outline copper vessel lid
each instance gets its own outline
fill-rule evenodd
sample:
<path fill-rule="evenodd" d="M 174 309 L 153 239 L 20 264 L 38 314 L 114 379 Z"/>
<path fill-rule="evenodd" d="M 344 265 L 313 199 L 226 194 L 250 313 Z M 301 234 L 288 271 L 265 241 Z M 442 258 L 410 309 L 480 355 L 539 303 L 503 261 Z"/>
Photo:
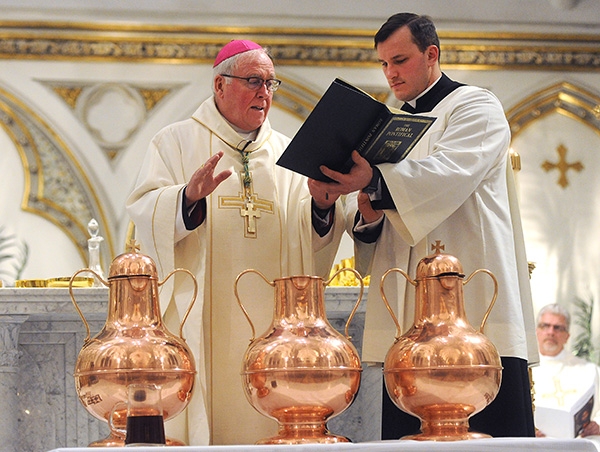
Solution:
<path fill-rule="evenodd" d="M 456 275 L 460 277 L 465 277 L 462 265 L 456 257 L 452 255 L 438 252 L 432 255 L 424 257 L 419 263 L 417 267 L 416 276 L 417 280 L 426 278 L 437 277 L 444 275 Z"/>
<path fill-rule="evenodd" d="M 143 276 L 153 278 L 157 278 L 158 276 L 156 265 L 152 258 L 139 252 L 135 243 L 128 244 L 128 251 L 116 257 L 112 262 L 109 271 L 109 279 L 113 278 L 137 276 L 138 277 Z"/>

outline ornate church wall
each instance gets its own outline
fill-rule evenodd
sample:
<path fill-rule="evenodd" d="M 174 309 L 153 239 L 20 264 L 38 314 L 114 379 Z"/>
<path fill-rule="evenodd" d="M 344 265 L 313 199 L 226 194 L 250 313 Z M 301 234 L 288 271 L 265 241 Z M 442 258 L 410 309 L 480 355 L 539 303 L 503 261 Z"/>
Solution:
<path fill-rule="evenodd" d="M 372 48 L 372 30 L 339 30 L 282 29 L 189 27 L 178 29 L 117 24 L 100 27 L 88 24 L 0 23 L 3 35 L 0 50 L 0 227 L 28 246 L 29 258 L 20 278 L 30 279 L 66 276 L 87 265 L 87 223 L 92 217 L 99 221 L 104 268 L 123 250 L 129 223 L 124 206 L 151 137 L 164 125 L 188 117 L 210 93 L 211 63 L 220 46 L 234 37 L 249 37 L 272 49 L 283 85 L 276 94 L 270 116 L 274 127 L 292 136 L 334 77 L 342 78 L 393 104 Z M 443 69 L 459 81 L 490 88 L 501 99 L 513 128 L 513 150 L 520 155 L 522 169 L 518 175 L 529 258 L 537 265 L 531 277 L 536 305 L 552 302 L 571 304 L 574 298 L 600 299 L 597 276 L 591 273 L 588 264 L 598 262 L 597 230 L 600 217 L 594 198 L 600 189 L 594 181 L 600 160 L 598 124 L 600 97 L 600 55 L 597 36 L 441 31 Z M 580 161 L 581 169 L 540 166 L 560 163 L 561 151 L 566 165 Z M 338 258 L 351 257 L 352 245 L 346 237 Z M 561 172 L 568 178 L 566 187 L 556 183 Z"/>

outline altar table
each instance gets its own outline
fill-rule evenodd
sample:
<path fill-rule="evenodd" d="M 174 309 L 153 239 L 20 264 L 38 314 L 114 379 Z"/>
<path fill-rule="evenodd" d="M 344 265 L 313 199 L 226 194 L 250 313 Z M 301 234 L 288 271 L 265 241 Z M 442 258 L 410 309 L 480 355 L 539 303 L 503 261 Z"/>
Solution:
<path fill-rule="evenodd" d="M 94 418 L 79 401 L 73 376 L 76 360 L 86 337 L 86 329 L 72 303 L 68 288 L 20 288 L 2 287 L 0 291 L 0 413 L 0 452 L 39 452 L 64 447 L 82 447 L 108 435 L 107 423 Z M 328 423 L 329 430 L 338 435 L 351 437 L 356 443 L 379 440 L 381 410 L 382 376 L 381 368 L 370 367 L 363 370 L 361 389 L 351 407 Z M 109 292 L 107 287 L 73 289 L 75 298 L 94 335 L 101 329 L 107 318 Z M 343 332 L 349 315 L 358 297 L 358 287 L 327 287 L 325 297 L 327 316 L 333 327 Z M 362 303 L 349 328 L 354 344 L 360 349 L 366 304 Z M 394 340 L 390 336 L 390 346 Z"/>
<path fill-rule="evenodd" d="M 168 452 L 280 452 L 284 451 L 299 452 L 362 452 L 461 452 L 526 452 L 537 451 L 576 452 L 583 451 L 596 452 L 600 451 L 595 442 L 587 439 L 578 439 L 570 440 L 543 438 L 491 438 L 466 441 L 439 442 L 423 441 L 406 441 L 402 440 L 355 443 L 295 445 L 291 446 L 281 445 L 197 446 L 172 446 L 168 447 Z M 158 447 L 130 447 L 116 448 L 72 448 L 56 449 L 51 452 L 157 452 Z"/>

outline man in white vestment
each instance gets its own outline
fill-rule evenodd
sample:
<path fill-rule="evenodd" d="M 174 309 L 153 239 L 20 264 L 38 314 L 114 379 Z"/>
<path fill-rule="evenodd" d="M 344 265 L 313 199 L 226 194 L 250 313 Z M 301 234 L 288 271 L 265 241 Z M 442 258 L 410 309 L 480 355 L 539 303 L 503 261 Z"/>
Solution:
<path fill-rule="evenodd" d="M 199 296 L 184 326 L 184 336 L 194 355 L 199 376 L 187 411 L 167 424 L 167 435 L 193 445 L 216 444 L 250 444 L 277 433 L 277 422 L 258 413 L 245 398 L 240 373 L 244 354 L 249 344 L 251 329 L 234 296 L 234 282 L 243 270 L 254 268 L 270 280 L 293 275 L 328 276 L 344 227 L 342 206 L 336 209 L 334 199 L 328 200 L 325 192 L 312 188 L 313 181 L 274 164 L 290 140 L 271 128 L 267 115 L 280 80 L 276 79 L 273 63 L 265 49 L 251 41 L 235 40 L 223 47 L 214 62 L 213 95 L 201 104 L 192 117 L 166 127 L 152 139 L 134 190 L 127 201 L 127 210 L 135 225 L 142 252 L 154 258 L 161 278 L 177 267 L 188 269 L 195 275 L 199 288 Z M 266 331 L 272 319 L 275 295 L 272 287 L 256 275 L 246 274 L 239 282 L 238 291 L 259 335 Z M 176 332 L 193 295 L 193 281 L 186 273 L 178 273 L 161 287 L 160 301 L 167 325 Z"/>
<path fill-rule="evenodd" d="M 599 374 L 600 368 L 595 364 L 573 355 L 565 346 L 570 336 L 570 314 L 566 309 L 557 304 L 551 304 L 543 307 L 538 313 L 536 330 L 540 355 L 540 365 L 532 368 L 535 396 L 535 408 L 536 436 L 563 437 L 561 433 L 565 430 L 563 425 L 555 425 L 554 421 L 560 419 L 551 419 L 552 415 L 543 417 L 543 408 L 547 408 L 570 411 L 581 404 L 582 397 L 588 399 L 590 393 L 593 397 L 593 407 L 589 415 L 590 422 L 576 436 L 574 431 L 565 437 L 579 436 L 583 437 L 600 434 L 599 417 L 600 396 L 599 387 Z"/>
<path fill-rule="evenodd" d="M 534 430 L 528 364 L 538 362 L 528 270 L 512 171 L 509 162 L 510 131 L 502 106 L 495 96 L 487 90 L 455 82 L 442 73 L 439 65 L 440 47 L 435 26 L 429 17 L 408 13 L 391 16 L 375 35 L 375 48 L 385 76 L 396 98 L 404 102 L 403 111 L 437 118 L 405 160 L 372 166 L 356 152 L 352 153 L 355 164 L 347 175 L 323 167 L 322 172 L 338 183 L 322 183 L 331 196 L 349 194 L 346 199 L 348 229 L 354 236 L 357 267 L 363 274 L 371 274 L 372 285 L 379 285 L 383 273 L 391 268 L 401 268 L 414 278 L 418 262 L 424 257 L 440 251 L 456 256 L 467 274 L 481 268 L 489 269 L 499 281 L 498 298 L 483 330 L 499 351 L 503 367 L 502 382 L 499 393 L 491 404 L 470 419 L 471 429 L 495 436 L 534 436 Z M 362 358 L 364 362 L 382 363 L 394 340 L 395 326 L 376 287 L 368 295 Z M 465 287 L 465 308 L 470 324 L 478 328 L 493 297 L 494 286 L 488 277 L 476 276 Z M 413 324 L 415 288 L 402 277 L 388 277 L 384 291 L 389 300 L 398 300 L 394 307 L 404 332 Z M 419 432 L 420 422 L 395 407 L 384 389 L 382 439 L 391 439 Z"/>

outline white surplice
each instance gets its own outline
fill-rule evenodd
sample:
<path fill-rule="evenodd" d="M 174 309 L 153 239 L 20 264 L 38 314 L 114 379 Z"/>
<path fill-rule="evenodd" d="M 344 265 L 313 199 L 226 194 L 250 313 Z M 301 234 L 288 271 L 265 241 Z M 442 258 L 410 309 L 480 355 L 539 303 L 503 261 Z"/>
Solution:
<path fill-rule="evenodd" d="M 355 242 L 357 265 L 363 273 L 370 273 L 372 290 L 369 290 L 362 357 L 364 361 L 383 362 L 387 352 L 393 343 L 396 328 L 380 296 L 379 287 L 382 274 L 390 268 L 401 268 L 414 279 L 418 262 L 424 257 L 434 253 L 432 246 L 438 243 L 444 247 L 441 251 L 458 257 L 467 275 L 480 268 L 489 269 L 499 282 L 498 297 L 485 326 L 484 332 L 496 346 L 501 356 L 522 358 L 533 364 L 538 361 L 528 270 L 513 178 L 508 156 L 510 133 L 500 102 L 488 90 L 462 85 L 438 103 L 432 111 L 422 114 L 438 118 L 405 160 L 397 164 L 382 164 L 378 166 L 394 201 L 397 210 L 386 210 L 382 233 L 375 245 Z M 473 327 L 478 329 L 493 296 L 494 284 L 487 274 L 478 274 L 466 285 L 464 294 L 466 314 Z M 414 287 L 406 282 L 402 275 L 395 273 L 387 277 L 384 291 L 406 332 L 414 320 Z M 352 222 L 356 208 L 355 195 L 347 197 L 347 221 Z"/>
<path fill-rule="evenodd" d="M 311 223 L 311 201 L 306 178 L 276 165 L 277 160 L 289 141 L 287 137 L 271 129 L 268 119 L 261 127 L 255 140 L 248 145 L 254 211 L 243 205 L 242 162 L 238 150 L 246 143 L 219 114 L 213 99 L 209 97 L 190 118 L 166 127 L 153 138 L 134 191 L 128 200 L 127 209 L 136 227 L 136 237 L 141 243 L 141 251 L 155 259 L 161 279 L 174 268 L 187 268 L 197 277 L 199 296 L 185 325 L 184 335 L 195 356 L 199 379 L 186 415 L 189 444 L 198 445 L 210 444 L 248 444 L 277 433 L 277 424 L 254 410 L 245 397 L 240 374 L 244 352 L 249 344 L 251 329 L 234 296 L 234 281 L 241 271 L 251 268 L 261 271 L 270 282 L 279 277 L 304 274 L 328 277 L 343 229 L 342 208 L 335 209 L 339 219 L 323 239 L 315 233 Z M 225 153 L 215 170 L 215 174 L 227 168 L 234 172 L 207 199 L 207 218 L 200 226 L 183 237 L 176 237 L 176 223 L 181 213 L 181 192 L 195 170 L 219 150 Z M 238 291 L 259 335 L 267 330 L 273 315 L 274 289 L 255 274 L 247 274 L 240 280 Z M 192 297 L 193 283 L 187 274 L 179 273 L 162 286 L 160 297 L 162 310 L 171 323 L 171 328 L 176 328 Z"/>

